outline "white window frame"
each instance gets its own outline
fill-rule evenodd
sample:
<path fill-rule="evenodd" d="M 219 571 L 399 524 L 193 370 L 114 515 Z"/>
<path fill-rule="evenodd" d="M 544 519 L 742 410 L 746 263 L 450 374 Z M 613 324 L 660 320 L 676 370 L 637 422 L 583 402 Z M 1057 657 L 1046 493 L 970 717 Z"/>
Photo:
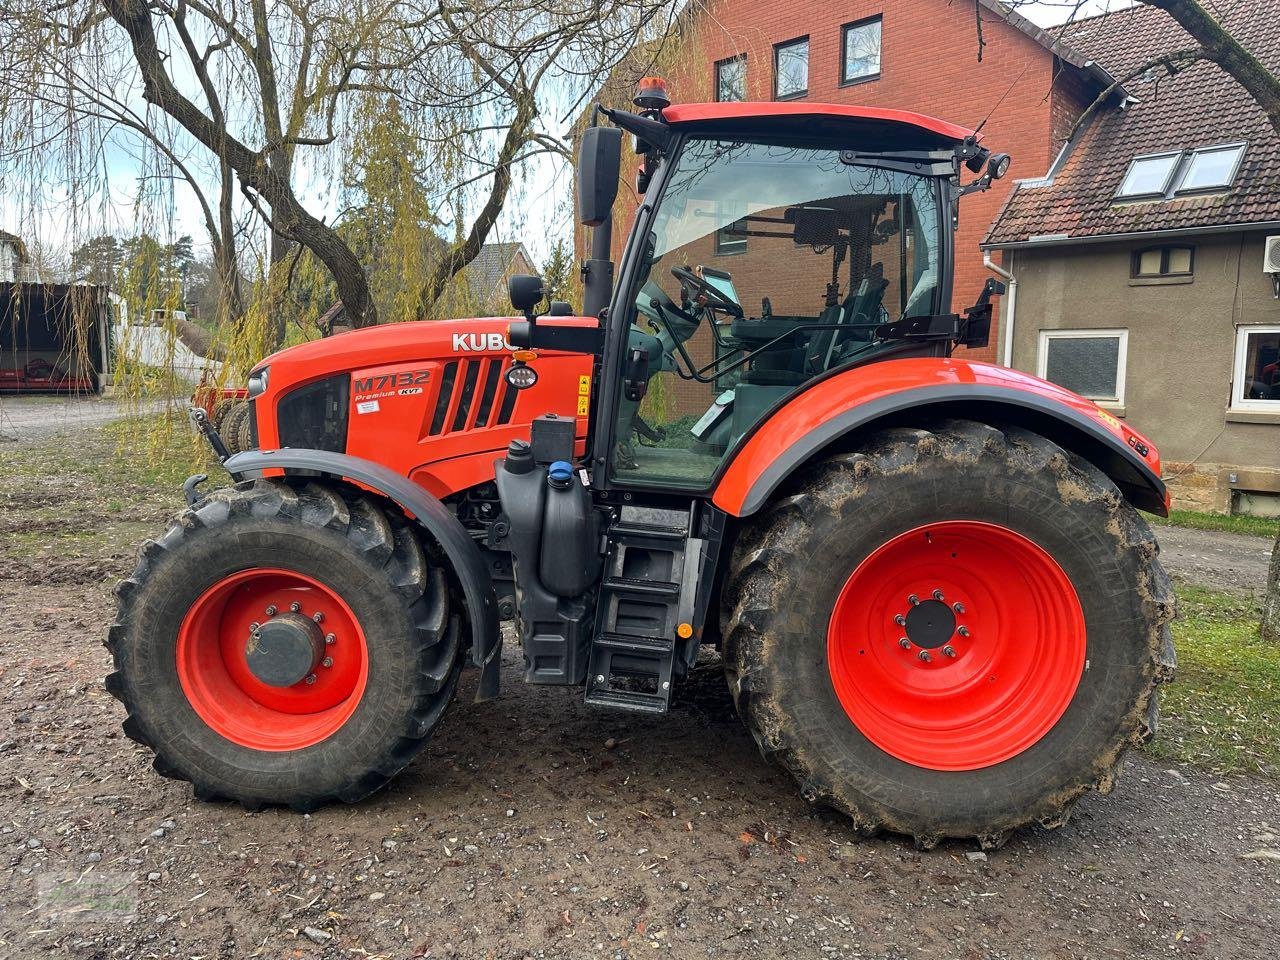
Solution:
<path fill-rule="evenodd" d="M 1185 151 L 1167 151 L 1156 153 L 1134 156 L 1126 167 L 1120 183 L 1116 189 L 1115 198 L 1126 200 L 1161 198 L 1165 197 L 1174 178 L 1178 174 Z M 1135 168 L 1139 163 L 1159 159 L 1173 159 L 1160 188 L 1156 190 L 1139 192 L 1125 192 L 1125 186 Z"/>
<path fill-rule="evenodd" d="M 1239 174 L 1248 145 L 1247 141 L 1241 141 L 1200 147 L 1190 150 L 1178 176 L 1178 183 L 1174 191 L 1174 195 L 1191 195 L 1222 192 L 1230 190 Z M 1225 151 L 1233 148 L 1237 153 L 1229 175 L 1225 181 L 1197 187 L 1183 186 L 1197 155 Z"/>
<path fill-rule="evenodd" d="M 1243 394 L 1248 338 L 1250 334 L 1280 334 L 1280 325 L 1274 324 L 1239 325 L 1236 332 L 1235 351 L 1230 409 L 1240 411 L 1273 413 L 1280 414 L 1280 400 L 1260 400 L 1244 399 Z"/>
<path fill-rule="evenodd" d="M 1085 397 L 1103 407 L 1121 408 L 1125 406 L 1127 351 L 1129 332 L 1127 328 L 1106 328 L 1104 329 L 1050 329 L 1040 330 L 1037 361 L 1037 376 L 1046 380 L 1049 341 L 1056 339 L 1091 339 L 1113 337 L 1119 340 L 1116 379 L 1116 398 L 1095 398 Z"/>

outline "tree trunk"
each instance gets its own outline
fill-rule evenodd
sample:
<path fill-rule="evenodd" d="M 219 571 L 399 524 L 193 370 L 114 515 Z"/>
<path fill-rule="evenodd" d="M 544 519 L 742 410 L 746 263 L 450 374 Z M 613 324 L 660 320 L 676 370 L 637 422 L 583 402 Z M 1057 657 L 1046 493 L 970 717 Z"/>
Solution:
<path fill-rule="evenodd" d="M 1273 643 L 1280 643 L 1280 531 L 1278 531 L 1270 562 L 1267 589 L 1264 601 L 1261 625 L 1261 635 L 1264 640 Z"/>

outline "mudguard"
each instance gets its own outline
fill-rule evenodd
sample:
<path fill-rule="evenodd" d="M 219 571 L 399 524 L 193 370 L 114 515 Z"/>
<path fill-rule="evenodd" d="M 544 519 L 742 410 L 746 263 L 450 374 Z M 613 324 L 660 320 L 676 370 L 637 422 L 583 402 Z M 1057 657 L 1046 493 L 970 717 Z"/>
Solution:
<path fill-rule="evenodd" d="M 941 358 L 912 358 L 867 364 L 816 379 L 769 414 L 742 440 L 713 483 L 713 503 L 731 515 L 745 517 L 757 512 L 792 472 L 833 443 L 849 434 L 888 423 L 908 423 L 920 416 L 949 416 L 1025 426 L 1088 459 L 1105 472 L 1136 507 L 1164 516 L 1168 511 L 1168 493 L 1161 478 L 1159 454 L 1151 442 L 1099 406 L 1057 385 L 1018 371 L 983 363 Z"/>
<path fill-rule="evenodd" d="M 226 460 L 224 466 L 236 480 L 262 475 L 262 471 L 281 470 L 287 473 L 316 474 L 354 482 L 395 502 L 437 541 L 450 561 L 462 589 L 472 629 L 472 660 L 482 670 L 476 700 L 490 699 L 498 693 L 501 645 L 496 596 L 486 563 L 473 539 L 451 511 L 436 498 L 406 478 L 374 462 L 343 454 L 319 450 L 286 448 L 272 451 L 245 451 Z"/>

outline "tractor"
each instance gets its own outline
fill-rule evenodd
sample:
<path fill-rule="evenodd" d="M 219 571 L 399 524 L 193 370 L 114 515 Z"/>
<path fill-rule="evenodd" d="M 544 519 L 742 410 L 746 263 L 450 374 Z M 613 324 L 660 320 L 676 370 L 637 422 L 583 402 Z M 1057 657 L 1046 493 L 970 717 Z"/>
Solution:
<path fill-rule="evenodd" d="M 135 572 L 120 584 L 107 688 L 126 708 L 125 733 L 152 751 L 158 773 L 191 782 L 198 798 L 305 810 L 368 797 L 404 768 L 440 725 L 467 663 L 477 668 L 476 699 L 498 695 L 503 620 L 513 620 L 526 683 L 579 686 L 589 707 L 663 715 L 700 655 L 717 651 L 737 710 L 764 756 L 792 773 L 804 798 L 846 813 L 857 833 L 898 832 L 925 848 L 950 837 L 996 846 L 1022 825 L 1059 826 L 1085 791 L 1110 791 L 1126 750 L 1155 732 L 1158 684 L 1171 676 L 1173 596 L 1142 511 L 1168 513 L 1157 449 L 1125 422 L 1056 384 L 965 356 L 988 342 L 997 281 L 989 279 L 969 310 L 951 313 L 955 231 L 964 195 L 988 188 L 1010 165 L 965 127 L 901 110 L 801 102 L 676 104 L 649 78 L 628 110 L 596 106 L 578 145 L 577 216 L 592 231 L 580 310 L 546 300 L 539 277 L 511 278 L 512 317 L 386 324 L 292 347 L 264 359 L 248 376 L 243 451 L 231 456 L 203 411 L 191 411 L 234 483 L 205 491 L 201 475 L 186 482 L 187 506 L 141 553 Z M 639 201 L 618 254 L 611 229 L 620 181 L 633 166 Z"/>

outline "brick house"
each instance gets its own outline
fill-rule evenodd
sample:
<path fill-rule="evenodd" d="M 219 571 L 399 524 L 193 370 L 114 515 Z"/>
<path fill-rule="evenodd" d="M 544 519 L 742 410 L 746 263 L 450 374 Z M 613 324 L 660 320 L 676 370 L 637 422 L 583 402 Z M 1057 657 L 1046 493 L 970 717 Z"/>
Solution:
<path fill-rule="evenodd" d="M 1280 164 L 1280 139 L 1245 90 L 1212 63 L 1198 63 L 1170 77 L 1158 71 L 1126 84 L 1126 102 L 1098 112 L 1063 152 L 1045 178 L 1020 182 L 985 241 L 1017 281 L 1016 296 L 1005 296 L 1002 317 L 1013 366 L 1053 379 L 1101 403 L 1151 436 L 1161 448 L 1175 505 L 1220 511 L 1280 514 Z M 1118 76 L 1127 76 L 1154 56 L 1193 46 L 1179 26 L 1160 10 L 1141 6 L 1074 23 L 1064 34 L 1065 43 Z M 1226 27 L 1273 70 L 1280 69 L 1280 0 L 1241 0 L 1220 9 Z"/>

